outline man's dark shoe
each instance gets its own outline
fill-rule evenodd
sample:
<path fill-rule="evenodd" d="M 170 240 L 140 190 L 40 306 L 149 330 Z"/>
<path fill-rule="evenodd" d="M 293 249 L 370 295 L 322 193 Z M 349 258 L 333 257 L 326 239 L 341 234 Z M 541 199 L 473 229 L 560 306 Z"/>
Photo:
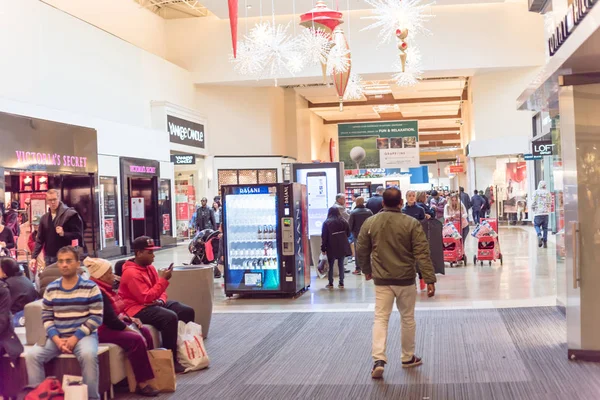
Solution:
<path fill-rule="evenodd" d="M 345 273 L 349 273 L 352 271 L 349 269 L 345 269 L 344 271 Z"/>
<path fill-rule="evenodd" d="M 540 247 L 541 248 L 543 244 L 543 241 L 541 236 L 538 236 L 538 247 Z"/>
<path fill-rule="evenodd" d="M 143 388 L 139 387 L 136 389 L 136 393 L 142 396 L 147 397 L 156 397 L 159 395 L 159 391 L 155 389 L 151 386 L 147 385 Z"/>
<path fill-rule="evenodd" d="M 383 376 L 385 366 L 386 362 L 382 360 L 376 360 L 374 364 L 371 375 L 373 379 L 381 379 Z"/>
<path fill-rule="evenodd" d="M 362 274 L 360 270 L 356 270 L 351 273 L 354 275 L 360 275 Z"/>
<path fill-rule="evenodd" d="M 543 248 L 547 248 L 547 241 L 544 241 L 543 244 Z"/>
<path fill-rule="evenodd" d="M 330 284 L 326 285 L 326 288 L 329 289 L 333 289 L 334 287 L 334 285 L 333 284 Z"/>
<path fill-rule="evenodd" d="M 179 362 L 175 362 L 174 365 L 175 373 L 177 374 L 181 374 L 185 373 L 186 368 L 182 366 Z"/>
<path fill-rule="evenodd" d="M 413 356 L 411 360 L 406 362 L 402 362 L 402 367 L 405 368 L 410 368 L 418 366 L 422 364 L 422 359 L 414 355 Z"/>

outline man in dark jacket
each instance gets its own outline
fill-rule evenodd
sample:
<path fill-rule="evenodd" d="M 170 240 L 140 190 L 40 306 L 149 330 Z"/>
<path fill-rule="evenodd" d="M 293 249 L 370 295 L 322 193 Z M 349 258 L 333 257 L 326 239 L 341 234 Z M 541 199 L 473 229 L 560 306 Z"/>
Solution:
<path fill-rule="evenodd" d="M 480 193 L 476 190 L 474 190 L 474 195 L 471 199 L 471 204 L 473 216 L 475 224 L 479 224 L 480 223 L 480 219 L 482 215 L 482 212 L 485 212 L 485 205 L 486 203 L 483 197 L 478 194 Z"/>
<path fill-rule="evenodd" d="M 0 355 L 7 354 L 9 361 L 8 363 L 9 367 L 14 369 L 16 361 L 24 350 L 23 346 L 14 331 L 10 309 L 11 301 L 10 292 L 8 286 L 5 282 L 0 281 Z M 13 396 L 16 398 L 17 393 L 6 393 L 7 388 L 1 387 L 4 379 L 0 379 L 0 393 L 6 396 Z M 8 373 L 8 371 L 3 372 Z"/>
<path fill-rule="evenodd" d="M 459 187 L 459 189 L 460 199 L 463 204 L 464 205 L 467 212 L 468 213 L 472 205 L 471 204 L 470 198 L 468 194 L 466 193 L 465 192 L 464 187 Z"/>
<path fill-rule="evenodd" d="M 14 201 L 10 204 L 10 209 L 5 213 L 4 220 L 5 226 L 11 230 L 15 238 L 19 236 L 20 233 L 18 217 L 18 202 Z"/>
<path fill-rule="evenodd" d="M 198 208 L 196 212 L 196 227 L 198 231 L 206 229 L 212 229 L 212 230 L 216 229 L 216 224 L 214 212 L 212 208 L 207 206 L 207 198 L 201 198 L 201 207 Z"/>
<path fill-rule="evenodd" d="M 402 201 L 400 190 L 390 187 L 383 194 L 384 208 L 380 213 L 367 220 L 361 230 L 357 244 L 357 257 L 361 264 L 366 280 L 374 279 L 376 298 L 373 331 L 372 353 L 374 364 L 372 371 L 372 378 L 377 379 L 382 378 L 387 358 L 385 352 L 389 318 L 395 301 L 397 303 L 401 316 L 402 368 L 418 367 L 422 362 L 415 354 L 415 342 L 416 324 L 414 318 L 416 295 L 415 281 L 417 273 L 416 268 L 417 262 L 427 285 L 428 297 L 434 296 L 436 277 L 430 254 L 429 244 L 419 220 L 401 213 Z"/>
<path fill-rule="evenodd" d="M 45 259 L 46 265 L 54 264 L 57 260 L 57 251 L 63 247 L 71 246 L 76 239 L 77 246 L 81 246 L 84 250 L 85 255 L 85 245 L 83 239 L 83 223 L 81 217 L 74 208 L 68 207 L 60 200 L 58 191 L 54 189 L 50 189 L 46 194 L 46 201 L 49 207 L 49 212 L 42 216 L 40 222 L 35 246 L 30 263 L 30 267 L 34 265 L 38 256 L 43 249 L 45 253 Z"/>
<path fill-rule="evenodd" d="M 358 238 L 358 236 L 363 225 L 366 220 L 374 214 L 365 206 L 365 202 L 363 197 L 358 197 L 355 201 L 356 208 L 350 213 L 349 224 L 350 229 L 352 236 L 352 243 L 354 244 Z M 361 275 L 361 269 L 358 260 L 355 260 L 355 271 L 351 272 L 355 275 Z"/>
<path fill-rule="evenodd" d="M 380 186 L 376 188 L 376 192 L 367 202 L 366 206 L 373 214 L 377 214 L 383 207 L 383 199 L 382 195 L 384 191 L 384 186 Z"/>

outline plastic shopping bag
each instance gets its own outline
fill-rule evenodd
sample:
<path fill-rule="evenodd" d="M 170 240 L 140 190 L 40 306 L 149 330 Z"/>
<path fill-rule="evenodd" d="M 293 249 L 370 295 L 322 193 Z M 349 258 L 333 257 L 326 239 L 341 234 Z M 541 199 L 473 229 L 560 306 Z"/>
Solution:
<path fill-rule="evenodd" d="M 186 368 L 185 372 L 193 371 L 203 369 L 209 366 L 210 361 L 204 345 L 202 334 L 202 329 L 200 325 L 193 322 L 185 323 L 183 321 L 179 321 L 178 328 L 178 338 L 177 342 L 178 352 L 178 360 L 181 365 Z"/>
<path fill-rule="evenodd" d="M 321 279 L 328 275 L 329 267 L 327 256 L 321 253 L 319 257 L 319 262 L 317 268 L 317 273 L 319 278 Z"/>
<path fill-rule="evenodd" d="M 447 237 L 460 238 L 460 234 L 452 222 L 449 222 L 444 225 L 442 232 L 443 233 L 443 237 Z"/>

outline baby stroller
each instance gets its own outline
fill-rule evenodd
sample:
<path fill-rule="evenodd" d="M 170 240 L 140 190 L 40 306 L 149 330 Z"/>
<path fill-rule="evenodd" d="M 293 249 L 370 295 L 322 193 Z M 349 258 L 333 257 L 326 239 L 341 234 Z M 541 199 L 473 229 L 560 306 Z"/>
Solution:
<path fill-rule="evenodd" d="M 446 224 L 443 231 L 444 261 L 450 263 L 451 268 L 461 261 L 465 267 L 467 264 L 467 258 L 464 252 L 463 243 L 463 239 L 459 232 L 461 232 L 461 224 L 456 222 L 451 224 Z M 454 229 L 451 229 L 453 225 Z"/>
<path fill-rule="evenodd" d="M 193 239 L 189 242 L 188 249 L 193 256 L 191 262 L 192 265 L 208 264 L 215 262 L 217 258 L 219 245 L 222 235 L 221 231 L 214 231 L 210 229 L 207 229 L 197 232 Z M 216 267 L 214 272 L 215 278 L 220 278 L 221 274 Z"/>
<path fill-rule="evenodd" d="M 500 249 L 498 237 L 497 238 L 498 224 L 497 219 L 483 218 L 485 219 L 481 219 L 480 226 L 474 233 L 478 240 L 478 250 L 476 255 L 474 255 L 474 265 L 476 265 L 478 260 L 481 266 L 483 266 L 484 261 L 488 261 L 490 266 L 492 265 L 492 261 L 500 260 L 500 264 L 503 265 L 503 257 Z M 487 225 L 492 229 L 486 233 L 484 228 Z"/>

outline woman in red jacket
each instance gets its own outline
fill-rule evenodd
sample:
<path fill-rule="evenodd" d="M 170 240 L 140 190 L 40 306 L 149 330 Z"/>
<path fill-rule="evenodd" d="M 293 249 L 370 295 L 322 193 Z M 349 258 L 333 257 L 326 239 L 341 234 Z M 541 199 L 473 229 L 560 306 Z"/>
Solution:
<path fill-rule="evenodd" d="M 116 280 L 109 261 L 102 259 L 88 258 L 83 261 L 90 275 L 91 280 L 95 282 L 101 291 L 103 300 L 103 323 L 98 329 L 98 339 L 100 343 L 112 343 L 121 347 L 126 352 L 138 385 L 136 392 L 142 396 L 151 397 L 157 397 L 159 392 L 147 382 L 155 377 L 148 356 L 147 350 L 153 349 L 153 341 L 150 331 L 142 325 L 141 321 L 135 318 L 130 318 L 123 314 L 124 304 L 120 296 L 113 289 Z"/>

